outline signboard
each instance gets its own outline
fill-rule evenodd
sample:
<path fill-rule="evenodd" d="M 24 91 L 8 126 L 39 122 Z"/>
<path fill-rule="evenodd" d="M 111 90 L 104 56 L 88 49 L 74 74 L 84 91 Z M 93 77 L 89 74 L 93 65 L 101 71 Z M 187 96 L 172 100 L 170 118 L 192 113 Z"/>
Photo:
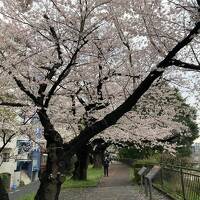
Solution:
<path fill-rule="evenodd" d="M 144 177 L 150 180 L 152 180 L 159 172 L 161 168 L 159 167 L 161 166 L 155 166 L 147 173 L 148 174 Z"/>
<path fill-rule="evenodd" d="M 32 171 L 39 171 L 38 160 L 33 160 L 32 163 Z"/>
<path fill-rule="evenodd" d="M 38 127 L 37 129 L 36 127 L 35 133 L 36 139 L 39 139 L 37 140 L 41 139 L 42 135 L 42 129 Z"/>
<path fill-rule="evenodd" d="M 142 167 L 138 172 L 138 175 L 142 176 L 143 175 L 144 175 L 147 170 L 147 168 L 146 167 Z"/>

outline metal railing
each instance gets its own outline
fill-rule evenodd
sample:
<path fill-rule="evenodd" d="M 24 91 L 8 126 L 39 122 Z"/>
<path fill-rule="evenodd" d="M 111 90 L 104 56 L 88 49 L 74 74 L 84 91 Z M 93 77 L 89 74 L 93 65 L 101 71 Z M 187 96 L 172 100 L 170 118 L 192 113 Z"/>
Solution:
<path fill-rule="evenodd" d="M 161 164 L 161 169 L 159 174 L 154 181 L 154 186 L 161 190 L 165 192 L 175 199 L 192 200 L 200 200 L 200 171 L 195 169 L 187 168 L 181 166 L 165 165 Z"/>

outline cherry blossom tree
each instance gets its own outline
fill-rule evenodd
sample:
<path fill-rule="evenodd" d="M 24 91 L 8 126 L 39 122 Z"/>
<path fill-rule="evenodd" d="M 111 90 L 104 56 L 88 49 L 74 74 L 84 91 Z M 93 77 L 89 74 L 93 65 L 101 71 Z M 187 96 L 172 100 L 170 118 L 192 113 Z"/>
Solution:
<path fill-rule="evenodd" d="M 170 65 L 198 71 L 200 69 L 199 65 L 194 59 L 194 53 L 188 54 L 187 45 L 192 44 L 194 50 L 198 49 L 198 36 L 200 25 L 198 14 L 198 2 L 192 7 L 197 16 L 194 20 L 188 11 L 179 9 L 172 3 L 164 1 L 146 1 L 142 2 L 122 1 L 81 1 L 48 0 L 26 4 L 25 10 L 18 1 L 8 1 L 1 0 L 1 18 L 0 49 L 1 56 L 0 63 L 2 78 L 9 77 L 8 85 L 14 92 L 18 102 L 13 99 L 9 101 L 1 100 L 1 105 L 12 106 L 28 106 L 33 112 L 37 112 L 44 130 L 44 136 L 47 142 L 48 157 L 46 170 L 40 177 L 41 184 L 35 199 L 51 200 L 58 199 L 61 186 L 65 179 L 66 169 L 72 156 L 87 144 L 91 138 L 117 123 L 120 118 L 130 111 L 133 107 L 154 82 L 170 69 Z M 85 112 L 85 108 L 91 110 L 103 106 L 107 108 L 94 113 L 98 116 L 96 121 L 85 126 L 78 135 L 65 142 L 57 128 L 58 121 L 65 122 L 64 116 L 68 115 L 67 122 L 74 120 L 75 105 L 77 101 L 80 106 L 80 115 L 76 118 L 78 122 Z M 96 97 L 92 96 L 86 104 L 84 94 L 88 85 L 98 88 Z M 102 81 L 110 80 L 101 92 Z M 179 20 L 182 12 L 187 13 L 185 20 Z M 186 54 L 192 59 L 184 59 Z M 72 109 L 69 113 L 68 109 L 72 103 Z M 154 134 L 149 134 L 150 139 Z"/>
<path fill-rule="evenodd" d="M 121 147 L 128 146 L 133 146 L 138 149 L 150 148 L 159 149 L 163 151 L 170 151 L 170 153 L 175 153 L 176 149 L 179 148 L 180 142 L 177 143 L 177 141 L 182 141 L 185 137 L 188 141 L 193 139 L 198 136 L 196 130 L 193 134 L 193 126 L 195 126 L 195 112 L 191 107 L 187 105 L 176 89 L 173 88 L 164 82 L 162 82 L 153 85 L 138 102 L 131 112 L 125 115 L 127 119 L 122 121 L 120 119 L 114 126 L 107 129 L 102 133 L 96 136 L 91 140 L 101 139 L 100 147 L 101 147 L 101 143 L 105 145 L 106 143 L 115 144 L 121 145 Z M 188 118 L 190 118 L 190 122 L 192 123 L 192 127 L 186 123 Z"/>
<path fill-rule="evenodd" d="M 0 150 L 0 155 L 6 147 L 7 144 L 11 141 L 14 136 L 15 138 L 16 133 L 15 128 L 17 127 L 16 118 L 16 114 L 12 112 L 8 109 L 4 108 L 1 108 L 0 111 L 1 124 L 0 133 L 0 145 L 1 143 Z"/>

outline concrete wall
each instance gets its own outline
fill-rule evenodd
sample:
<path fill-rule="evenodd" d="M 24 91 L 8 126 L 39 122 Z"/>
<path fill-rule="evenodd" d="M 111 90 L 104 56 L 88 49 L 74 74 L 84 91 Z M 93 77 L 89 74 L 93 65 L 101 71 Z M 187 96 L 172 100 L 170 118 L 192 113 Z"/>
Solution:
<path fill-rule="evenodd" d="M 3 154 L 5 152 L 9 152 L 10 154 L 9 161 L 7 162 L 3 162 L 0 166 L 0 174 L 3 173 L 9 173 L 11 175 L 10 188 L 12 188 L 13 184 L 16 184 L 14 185 L 19 186 L 20 178 L 20 172 L 15 172 L 15 171 L 17 167 L 17 159 L 22 159 L 26 160 L 27 158 L 28 153 L 25 153 L 18 155 L 17 140 L 22 140 L 22 139 L 26 140 L 27 139 L 22 136 L 17 136 L 10 141 L 6 146 L 7 147 L 3 150 Z M 2 142 L 0 142 L 0 147 L 2 144 Z"/>
<path fill-rule="evenodd" d="M 20 180 L 21 172 L 19 171 L 15 172 L 14 173 L 13 185 L 14 183 L 16 186 L 17 188 L 20 184 Z"/>
<path fill-rule="evenodd" d="M 14 159 L 10 159 L 9 162 L 3 162 L 1 166 L 0 167 L 0 174 L 3 173 L 7 173 L 11 174 L 10 188 L 12 187 L 14 179 L 14 171 L 16 168 L 16 163 Z"/>

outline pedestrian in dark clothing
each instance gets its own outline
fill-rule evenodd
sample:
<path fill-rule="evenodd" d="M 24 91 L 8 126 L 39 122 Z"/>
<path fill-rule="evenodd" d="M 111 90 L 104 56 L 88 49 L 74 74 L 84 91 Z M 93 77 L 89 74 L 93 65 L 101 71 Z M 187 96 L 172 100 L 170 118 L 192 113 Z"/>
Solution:
<path fill-rule="evenodd" d="M 104 160 L 103 164 L 104 168 L 104 176 L 108 176 L 109 160 L 109 159 L 107 156 Z"/>

